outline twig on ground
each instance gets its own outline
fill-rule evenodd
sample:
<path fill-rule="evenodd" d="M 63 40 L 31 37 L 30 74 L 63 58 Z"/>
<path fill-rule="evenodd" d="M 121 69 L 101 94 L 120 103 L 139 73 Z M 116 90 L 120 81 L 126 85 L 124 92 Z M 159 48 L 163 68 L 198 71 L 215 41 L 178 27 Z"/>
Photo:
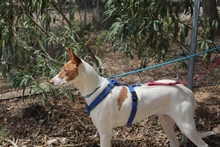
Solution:
<path fill-rule="evenodd" d="M 220 123 L 220 120 L 216 120 L 218 121 L 213 121 L 209 123 L 211 124 L 215 124 Z"/>
<path fill-rule="evenodd" d="M 84 121 L 83 123 L 76 115 L 75 117 L 80 123 L 84 128 L 86 128 L 85 123 L 84 125 Z"/>
<path fill-rule="evenodd" d="M 8 139 L 2 138 L 1 136 L 1 139 L 10 143 L 15 147 L 19 147 L 17 145 L 18 140 L 13 138 L 13 141 Z"/>

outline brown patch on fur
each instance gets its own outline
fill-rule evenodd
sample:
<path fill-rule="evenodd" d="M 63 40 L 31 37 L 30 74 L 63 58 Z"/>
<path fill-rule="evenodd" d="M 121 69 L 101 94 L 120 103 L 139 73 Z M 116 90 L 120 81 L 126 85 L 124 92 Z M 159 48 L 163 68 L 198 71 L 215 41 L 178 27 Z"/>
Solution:
<path fill-rule="evenodd" d="M 126 99 L 128 96 L 127 97 L 127 92 L 128 92 L 126 87 L 124 86 L 123 86 L 119 94 L 118 105 L 119 106 L 118 110 L 120 110 L 123 103 Z"/>
<path fill-rule="evenodd" d="M 76 65 L 71 62 L 67 62 L 69 63 L 66 63 L 63 67 L 61 72 L 60 72 L 58 77 L 61 79 L 66 78 L 67 82 L 68 81 L 75 79 L 78 75 L 78 68 L 75 66 Z"/>

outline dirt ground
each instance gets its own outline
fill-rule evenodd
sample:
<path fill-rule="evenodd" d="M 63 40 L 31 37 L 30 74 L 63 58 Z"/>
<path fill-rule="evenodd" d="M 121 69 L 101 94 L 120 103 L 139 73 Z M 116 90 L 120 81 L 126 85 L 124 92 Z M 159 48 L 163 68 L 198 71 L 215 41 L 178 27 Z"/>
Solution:
<path fill-rule="evenodd" d="M 99 147 L 99 136 L 97 131 L 87 114 L 85 107 L 85 103 L 83 99 L 77 91 L 73 91 L 75 97 L 73 102 L 66 95 L 60 98 L 49 95 L 49 99 L 45 100 L 38 96 L 27 97 L 23 99 L 19 98 L 4 100 L 2 99 L 13 97 L 20 92 L 12 90 L 3 81 L 2 77 L 0 77 L 0 134 L 0 147 L 8 147 L 12 146 L 25 147 L 44 147 L 48 146 L 53 147 Z M 220 134 L 220 83 L 219 66 L 211 74 L 207 75 L 195 82 L 193 90 L 195 94 L 198 105 L 195 116 L 196 125 L 199 132 L 212 130 Z M 153 147 L 168 147 L 169 143 L 159 123 L 156 115 L 155 115 L 138 123 L 133 124 L 132 127 L 121 127 L 114 129 L 114 134 L 112 140 L 112 146 L 115 147 L 129 147 L 127 146 L 138 147 L 146 146 Z M 176 73 L 180 75 L 179 79 L 183 81 L 187 71 L 185 70 L 178 70 L 178 73 L 173 71 L 169 65 L 161 70 L 153 70 L 148 72 L 144 72 L 126 77 L 120 78 L 119 80 L 128 84 L 140 81 L 149 81 L 152 77 L 156 79 L 161 78 L 170 78 L 174 77 Z M 113 66 L 109 63 L 114 63 L 116 59 L 122 58 L 119 55 L 107 52 L 102 60 L 108 61 L 105 66 L 112 68 L 105 68 L 106 76 L 115 75 L 113 74 L 129 71 L 127 64 L 132 66 L 134 61 L 126 59 L 118 61 L 118 64 Z M 203 139 L 211 147 L 220 147 L 220 135 L 216 135 L 207 137 Z M 176 135 L 180 141 L 181 134 L 176 126 Z M 195 147 L 195 145 L 188 140 L 187 147 Z M 199 69 L 204 70 L 201 66 L 197 66 Z"/>

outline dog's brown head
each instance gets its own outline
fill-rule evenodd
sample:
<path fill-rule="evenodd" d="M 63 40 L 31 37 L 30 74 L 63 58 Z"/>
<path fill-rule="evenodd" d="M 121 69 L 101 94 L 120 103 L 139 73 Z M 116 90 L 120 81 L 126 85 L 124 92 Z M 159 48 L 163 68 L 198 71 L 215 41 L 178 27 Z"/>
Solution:
<path fill-rule="evenodd" d="M 68 49 L 69 57 L 70 57 L 70 61 L 65 64 L 62 68 L 61 72 L 53 78 L 50 81 L 51 84 L 55 86 L 62 85 L 69 82 L 69 81 L 73 80 L 77 77 L 79 73 L 78 72 L 78 68 L 79 66 L 82 62 L 80 58 L 73 53 L 72 49 Z"/>

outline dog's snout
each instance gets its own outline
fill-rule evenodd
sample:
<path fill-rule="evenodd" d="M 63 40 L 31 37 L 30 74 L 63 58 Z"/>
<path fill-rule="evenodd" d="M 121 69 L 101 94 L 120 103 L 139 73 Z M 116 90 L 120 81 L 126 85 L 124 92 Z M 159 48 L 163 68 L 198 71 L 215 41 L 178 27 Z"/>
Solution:
<path fill-rule="evenodd" d="M 54 85 L 54 80 L 52 78 L 50 81 L 50 84 Z"/>

